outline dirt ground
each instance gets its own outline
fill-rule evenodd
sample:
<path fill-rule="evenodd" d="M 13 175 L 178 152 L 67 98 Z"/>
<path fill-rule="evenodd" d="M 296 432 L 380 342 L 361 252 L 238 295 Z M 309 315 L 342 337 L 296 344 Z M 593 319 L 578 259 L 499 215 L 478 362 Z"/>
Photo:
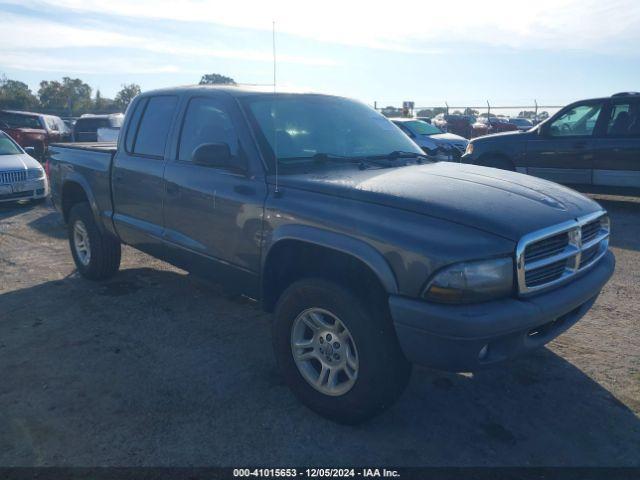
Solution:
<path fill-rule="evenodd" d="M 94 284 L 79 277 L 72 264 L 61 216 L 49 206 L 0 206 L 0 466 L 70 465 L 75 466 L 247 466 L 323 465 L 538 466 L 640 466 L 640 199 L 635 192 L 597 192 L 591 194 L 609 210 L 613 222 L 612 248 L 617 258 L 617 271 L 587 316 L 548 347 L 518 361 L 474 375 L 451 375 L 416 367 L 408 391 L 392 409 L 367 424 L 356 427 L 338 426 L 313 414 L 297 402 L 277 374 L 270 344 L 269 317 L 248 301 L 223 294 L 220 289 L 131 249 L 125 248 L 121 273 L 109 281 Z"/>

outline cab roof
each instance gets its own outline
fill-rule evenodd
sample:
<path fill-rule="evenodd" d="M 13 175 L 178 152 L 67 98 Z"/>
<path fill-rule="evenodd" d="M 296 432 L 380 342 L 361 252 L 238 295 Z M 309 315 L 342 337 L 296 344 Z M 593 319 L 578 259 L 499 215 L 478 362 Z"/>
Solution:
<path fill-rule="evenodd" d="M 273 86 L 269 85 L 185 85 L 187 86 L 170 87 L 147 91 L 141 94 L 141 96 L 164 94 L 184 94 L 194 92 L 222 92 L 235 97 L 243 97 L 264 94 L 274 94 Z M 281 95 L 318 95 L 334 97 L 340 96 L 330 95 L 307 91 L 276 90 L 276 94 Z"/>

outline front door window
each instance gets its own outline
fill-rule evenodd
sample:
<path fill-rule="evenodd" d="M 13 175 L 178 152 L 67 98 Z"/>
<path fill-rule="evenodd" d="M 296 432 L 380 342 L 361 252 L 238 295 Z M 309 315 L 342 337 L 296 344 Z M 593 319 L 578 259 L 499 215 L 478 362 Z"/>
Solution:
<path fill-rule="evenodd" d="M 588 104 L 575 106 L 565 112 L 552 122 L 549 129 L 550 135 L 554 137 L 592 137 L 602 106 L 601 102 L 596 104 Z"/>

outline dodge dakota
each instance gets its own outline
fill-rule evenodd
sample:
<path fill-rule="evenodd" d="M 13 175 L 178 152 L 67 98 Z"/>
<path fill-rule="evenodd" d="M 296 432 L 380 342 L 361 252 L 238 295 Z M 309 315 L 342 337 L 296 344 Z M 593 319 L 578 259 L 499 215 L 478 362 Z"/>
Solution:
<path fill-rule="evenodd" d="M 413 363 L 450 371 L 472 371 L 506 361 L 545 344 L 576 323 L 590 308 L 614 270 L 614 258 L 608 247 L 610 220 L 598 203 L 566 187 L 518 173 L 471 165 L 428 161 L 420 148 L 389 120 L 362 103 L 337 96 L 264 92 L 236 87 L 199 86 L 157 90 L 137 96 L 128 109 L 117 144 L 54 144 L 48 164 L 53 200 L 67 222 L 70 247 L 77 269 L 86 278 L 98 280 L 115 275 L 124 243 L 189 271 L 209 277 L 233 291 L 258 300 L 266 312 L 273 312 L 272 343 L 279 370 L 296 396 L 314 411 L 337 422 L 358 423 L 377 414 L 394 403 L 408 382 Z"/>

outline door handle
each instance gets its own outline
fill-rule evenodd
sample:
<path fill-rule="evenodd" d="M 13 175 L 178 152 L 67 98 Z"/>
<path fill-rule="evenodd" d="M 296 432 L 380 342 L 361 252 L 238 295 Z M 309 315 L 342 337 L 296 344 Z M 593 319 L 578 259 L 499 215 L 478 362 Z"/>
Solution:
<path fill-rule="evenodd" d="M 114 177 L 113 177 L 115 181 L 122 181 L 124 177 L 122 173 L 114 173 Z"/>
<path fill-rule="evenodd" d="M 586 142 L 578 142 L 574 144 L 574 148 L 578 149 L 582 149 L 586 147 Z"/>
<path fill-rule="evenodd" d="M 166 187 L 166 190 L 167 194 L 173 195 L 177 195 L 179 193 L 179 189 L 177 185 L 170 183 L 168 183 Z"/>

